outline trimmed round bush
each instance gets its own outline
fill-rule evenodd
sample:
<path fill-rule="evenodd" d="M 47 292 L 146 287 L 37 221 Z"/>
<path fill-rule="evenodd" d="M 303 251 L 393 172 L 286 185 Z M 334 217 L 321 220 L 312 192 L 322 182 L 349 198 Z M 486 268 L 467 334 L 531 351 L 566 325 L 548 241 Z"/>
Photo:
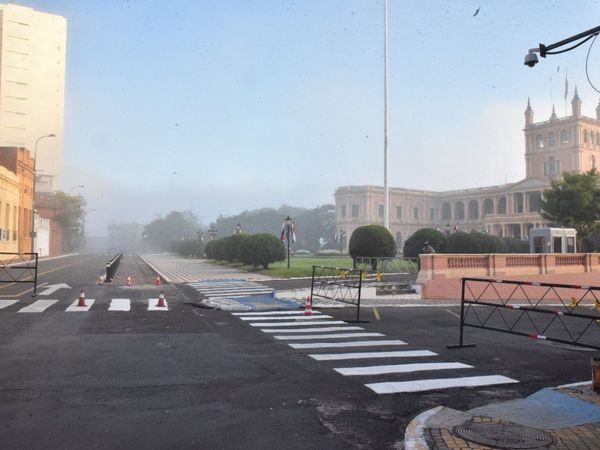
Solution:
<path fill-rule="evenodd" d="M 478 232 L 471 232 L 470 234 L 475 237 L 479 245 L 479 249 L 478 253 L 488 254 L 495 253 L 508 253 L 508 246 L 505 241 L 498 237 L 489 234 Z"/>
<path fill-rule="evenodd" d="M 231 263 L 240 260 L 240 247 L 241 243 L 247 235 L 243 234 L 233 234 L 233 235 L 223 238 L 222 254 L 224 260 Z"/>
<path fill-rule="evenodd" d="M 356 228 L 350 237 L 349 246 L 349 252 L 352 257 L 391 257 L 395 256 L 397 250 L 394 238 L 386 228 L 380 225 L 367 225 Z"/>
<path fill-rule="evenodd" d="M 266 270 L 270 263 L 285 260 L 286 254 L 286 249 L 282 241 L 273 235 L 265 233 L 246 235 L 244 239 L 240 241 L 239 254 L 239 258 L 242 263 L 256 267 L 261 266 Z"/>
<path fill-rule="evenodd" d="M 447 253 L 461 253 L 472 254 L 481 253 L 480 240 L 472 233 L 460 232 L 456 232 L 448 236 L 447 245 Z"/>
<path fill-rule="evenodd" d="M 423 252 L 422 251 L 425 241 L 428 241 L 437 253 L 443 253 L 446 251 L 447 239 L 446 235 L 439 231 L 433 228 L 423 228 L 412 234 L 404 243 L 403 256 L 408 257 L 416 257 Z"/>
<path fill-rule="evenodd" d="M 530 246 L 529 245 L 529 241 L 526 241 L 510 237 L 506 237 L 502 239 L 504 240 L 508 247 L 508 253 L 529 253 Z"/>

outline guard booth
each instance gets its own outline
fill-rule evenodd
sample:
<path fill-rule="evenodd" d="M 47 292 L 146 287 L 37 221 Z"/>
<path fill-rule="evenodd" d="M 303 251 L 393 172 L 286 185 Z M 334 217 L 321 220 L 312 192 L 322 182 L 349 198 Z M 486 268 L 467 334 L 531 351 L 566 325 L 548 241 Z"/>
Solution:
<path fill-rule="evenodd" d="M 577 253 L 576 242 L 576 230 L 572 228 L 531 228 L 529 232 L 530 253 Z"/>

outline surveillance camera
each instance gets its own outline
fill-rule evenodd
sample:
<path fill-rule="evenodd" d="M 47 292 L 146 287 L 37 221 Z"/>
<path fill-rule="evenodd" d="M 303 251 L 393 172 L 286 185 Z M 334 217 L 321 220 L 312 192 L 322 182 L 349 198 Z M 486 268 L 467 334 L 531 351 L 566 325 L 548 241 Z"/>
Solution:
<path fill-rule="evenodd" d="M 524 64 L 528 66 L 529 67 L 533 67 L 539 62 L 537 56 L 531 49 L 527 54 L 524 59 Z"/>

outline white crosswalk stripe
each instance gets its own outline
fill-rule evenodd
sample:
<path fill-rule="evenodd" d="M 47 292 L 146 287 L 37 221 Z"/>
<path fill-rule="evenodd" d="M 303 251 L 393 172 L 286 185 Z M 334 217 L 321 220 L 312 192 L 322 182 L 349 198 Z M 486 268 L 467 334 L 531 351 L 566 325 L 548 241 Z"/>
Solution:
<path fill-rule="evenodd" d="M 126 312 L 131 310 L 131 303 L 130 299 L 118 298 L 114 299 L 112 299 L 110 305 L 108 309 L 110 311 L 124 311 Z"/>
<path fill-rule="evenodd" d="M 345 333 L 345 331 L 363 330 L 365 328 L 349 326 L 345 321 L 327 320 L 309 320 L 314 316 L 303 316 L 301 311 L 287 312 L 234 313 L 237 318 L 270 335 L 277 340 L 288 341 L 289 346 L 297 350 L 340 349 L 354 347 L 370 347 L 407 345 L 405 341 L 393 339 L 364 340 L 364 338 L 380 337 L 385 338 L 384 334 L 379 333 L 359 332 Z M 406 350 L 404 351 L 379 351 L 324 353 L 312 353 L 307 355 L 318 361 L 370 360 L 382 358 L 391 359 L 404 359 L 408 363 L 381 365 L 364 365 L 353 367 L 338 367 L 332 369 L 344 376 L 368 377 L 389 376 L 412 376 L 416 374 L 427 374 L 436 371 L 454 370 L 455 371 L 473 369 L 473 366 L 458 362 L 431 362 L 419 363 L 411 362 L 410 358 L 436 357 L 437 354 L 428 350 Z M 486 375 L 470 377 L 442 378 L 428 379 L 426 375 L 423 379 L 416 379 L 404 381 L 397 380 L 373 383 L 365 383 L 366 387 L 379 394 L 391 394 L 466 387 L 485 386 L 519 382 L 501 375 Z M 345 342 L 326 342 L 330 339 L 345 339 Z M 334 319 L 330 316 L 321 314 L 320 319 Z M 307 340 L 315 340 L 320 342 L 303 343 Z"/>
<path fill-rule="evenodd" d="M 14 304 L 19 302 L 19 300 L 0 300 L 0 309 L 2 309 L 10 306 Z"/>
<path fill-rule="evenodd" d="M 21 313 L 39 313 L 43 312 L 47 309 L 59 301 L 57 300 L 37 300 L 32 304 L 25 307 L 16 312 Z"/>
<path fill-rule="evenodd" d="M 83 306 L 78 306 L 80 300 L 76 300 L 64 311 L 69 312 L 84 312 L 89 311 L 92 305 L 94 304 L 95 300 L 93 299 L 85 299 L 85 305 Z"/>
<path fill-rule="evenodd" d="M 40 299 L 31 304 L 25 305 L 14 311 L 3 311 L 2 314 L 10 314 L 11 312 L 24 313 L 43 313 L 49 311 L 76 312 L 80 312 L 101 311 L 105 310 L 109 311 L 128 312 L 132 311 L 132 300 L 125 298 L 112 298 L 107 307 L 107 302 L 103 300 L 99 301 L 95 299 L 85 298 L 85 306 L 79 306 L 79 298 L 65 306 L 60 306 L 59 300 L 49 299 Z M 147 311 L 170 311 L 171 309 L 165 299 L 165 307 L 158 306 L 158 299 L 141 299 L 137 302 L 141 307 L 142 303 Z M 0 300 L 0 310 L 4 310 L 14 305 L 18 307 L 21 300 L 15 299 L 9 300 Z"/>

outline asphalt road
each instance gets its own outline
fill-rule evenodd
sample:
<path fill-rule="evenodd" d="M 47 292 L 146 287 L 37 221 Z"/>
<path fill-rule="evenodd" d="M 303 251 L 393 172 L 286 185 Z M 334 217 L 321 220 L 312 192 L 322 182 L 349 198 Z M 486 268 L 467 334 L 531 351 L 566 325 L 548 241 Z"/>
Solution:
<path fill-rule="evenodd" d="M 22 306 L 33 303 L 30 292 L 14 298 L 20 301 L 0 310 L 0 449 L 42 448 L 47 449 L 108 448 L 297 449 L 400 448 L 406 424 L 417 414 L 438 404 L 464 410 L 492 402 L 528 395 L 543 387 L 590 379 L 590 352 L 536 340 L 475 329 L 466 329 L 466 341 L 478 343 L 476 347 L 450 350 L 445 345 L 458 342 L 458 308 L 429 307 L 364 309 L 362 316 L 371 322 L 359 325 L 367 331 L 384 333 L 386 338 L 405 340 L 402 350 L 429 350 L 438 354 L 431 361 L 461 362 L 474 367 L 460 370 L 460 376 L 503 375 L 516 379 L 520 383 L 400 394 L 376 394 L 364 386 L 365 382 L 390 381 L 390 374 L 361 377 L 343 376 L 332 369 L 357 365 L 350 361 L 321 362 L 308 357 L 307 353 L 322 353 L 328 350 L 296 350 L 227 312 L 199 308 L 195 291 L 177 286 L 153 286 L 154 275 L 133 258 L 126 258 L 114 285 L 95 285 L 108 256 L 76 256 L 40 263 L 40 283 L 70 285 L 50 295 L 36 297 L 57 299 L 56 303 L 42 313 L 18 314 Z M 82 288 L 95 303 L 88 312 L 64 312 Z M 168 311 L 148 311 L 148 298 L 154 298 L 163 289 L 169 307 Z M 112 298 L 130 299 L 131 311 L 108 311 Z M 334 309 L 324 312 L 342 320 L 355 318 L 353 309 Z M 0 289 L 0 299 L 8 299 L 11 290 L 23 285 Z M 441 370 L 435 376 L 458 376 L 450 370 Z M 393 375 L 394 380 L 414 379 L 414 375 Z M 125 286 L 127 274 L 132 273 L 133 287 Z"/>

